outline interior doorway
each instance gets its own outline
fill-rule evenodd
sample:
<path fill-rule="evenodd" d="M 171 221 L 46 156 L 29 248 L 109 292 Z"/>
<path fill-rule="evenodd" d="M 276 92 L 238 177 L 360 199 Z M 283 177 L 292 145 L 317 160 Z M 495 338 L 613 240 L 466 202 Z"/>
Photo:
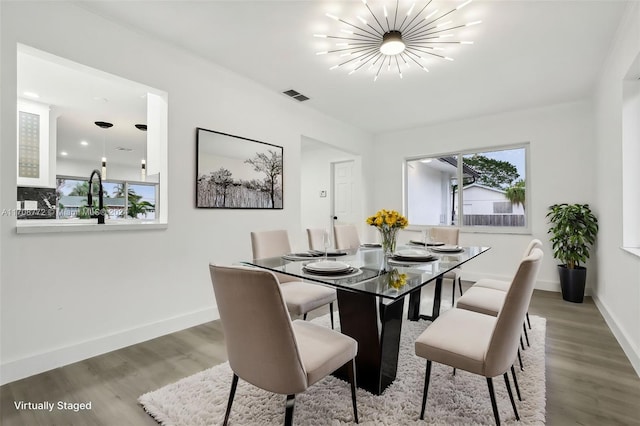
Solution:
<path fill-rule="evenodd" d="M 337 223 L 359 223 L 362 218 L 362 169 L 360 156 L 320 141 L 303 136 L 301 146 L 301 223 L 303 228 L 317 228 L 328 229 L 333 237 L 334 217 L 338 217 Z M 340 176 L 336 180 L 336 172 Z"/>

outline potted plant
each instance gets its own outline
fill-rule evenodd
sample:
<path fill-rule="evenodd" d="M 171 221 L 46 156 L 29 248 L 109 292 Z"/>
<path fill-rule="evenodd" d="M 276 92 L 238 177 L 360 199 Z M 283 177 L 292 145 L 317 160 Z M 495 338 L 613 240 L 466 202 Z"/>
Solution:
<path fill-rule="evenodd" d="M 564 300 L 577 303 L 583 303 L 586 276 L 586 267 L 579 265 L 589 259 L 589 252 L 595 241 L 598 228 L 598 223 L 597 219 L 590 209 L 589 204 L 570 204 L 564 203 L 551 205 L 546 216 L 551 226 L 548 231 L 551 235 L 551 240 L 554 258 L 558 259 L 562 264 L 558 265 L 562 294 Z"/>

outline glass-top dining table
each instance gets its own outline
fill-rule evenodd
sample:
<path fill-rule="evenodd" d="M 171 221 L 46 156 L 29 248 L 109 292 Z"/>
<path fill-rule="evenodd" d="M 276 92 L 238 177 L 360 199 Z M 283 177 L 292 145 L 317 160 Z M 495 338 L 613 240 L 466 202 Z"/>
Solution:
<path fill-rule="evenodd" d="M 422 319 L 433 320 L 439 316 L 442 290 L 442 278 L 444 274 L 457 268 L 487 251 L 490 247 L 462 247 L 456 252 L 439 252 L 437 247 L 425 249 L 433 256 L 430 261 L 397 260 L 385 257 L 381 248 L 363 246 L 357 249 L 334 252 L 325 257 L 305 258 L 305 254 L 250 260 L 242 263 L 299 278 L 307 282 L 336 288 L 341 332 L 354 338 L 358 343 L 358 353 L 356 360 L 358 386 L 379 396 L 396 378 L 405 296 L 409 296 L 407 320 L 415 321 Z M 311 270 L 313 263 L 326 260 L 339 261 L 352 267 L 342 275 L 318 274 Z M 432 311 L 430 315 L 420 314 L 421 288 L 429 283 L 435 283 Z M 337 372 L 338 376 L 346 376 L 346 372 Z"/>

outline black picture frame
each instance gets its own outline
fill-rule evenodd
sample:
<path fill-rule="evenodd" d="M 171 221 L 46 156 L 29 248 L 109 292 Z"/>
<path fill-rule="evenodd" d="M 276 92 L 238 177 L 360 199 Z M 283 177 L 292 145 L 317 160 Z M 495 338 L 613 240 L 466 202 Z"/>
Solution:
<path fill-rule="evenodd" d="M 196 131 L 196 173 L 195 192 L 196 208 L 237 209 L 283 209 L 283 147 L 251 139 L 198 127 Z"/>

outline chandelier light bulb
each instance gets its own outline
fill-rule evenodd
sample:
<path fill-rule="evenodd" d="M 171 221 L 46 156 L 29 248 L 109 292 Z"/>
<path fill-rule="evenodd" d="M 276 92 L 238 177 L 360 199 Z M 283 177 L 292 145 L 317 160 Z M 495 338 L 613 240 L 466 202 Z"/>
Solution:
<path fill-rule="evenodd" d="M 435 10 L 429 13 L 424 19 L 427 20 L 433 16 L 434 14 L 438 12 L 438 9 L 435 9 Z"/>
<path fill-rule="evenodd" d="M 399 31 L 389 31 L 383 35 L 383 41 L 380 47 L 380 51 L 383 55 L 392 56 L 400 54 L 404 51 L 406 46 Z"/>
<path fill-rule="evenodd" d="M 470 3 L 471 3 L 472 0 L 467 0 L 467 1 L 463 3 L 456 7 L 456 10 L 458 10 L 462 8 Z"/>

